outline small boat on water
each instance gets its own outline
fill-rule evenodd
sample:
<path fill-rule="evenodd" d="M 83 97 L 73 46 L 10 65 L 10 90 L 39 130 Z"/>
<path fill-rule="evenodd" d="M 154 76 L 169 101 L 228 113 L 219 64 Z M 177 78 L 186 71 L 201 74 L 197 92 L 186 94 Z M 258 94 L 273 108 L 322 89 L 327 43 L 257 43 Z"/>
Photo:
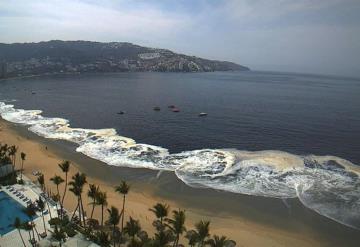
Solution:
<path fill-rule="evenodd" d="M 201 117 L 207 116 L 208 114 L 204 112 L 201 112 L 201 114 L 200 112 L 198 116 Z"/>
<path fill-rule="evenodd" d="M 153 110 L 156 111 L 160 111 L 161 110 L 160 107 L 154 107 Z"/>
<path fill-rule="evenodd" d="M 122 115 L 126 113 L 123 111 L 119 111 L 121 112 L 117 112 L 117 114 Z"/>
<path fill-rule="evenodd" d="M 168 108 L 173 109 L 177 107 L 174 105 L 169 105 Z"/>
<path fill-rule="evenodd" d="M 172 108 L 172 112 L 175 112 L 176 113 L 181 111 L 177 108 Z"/>

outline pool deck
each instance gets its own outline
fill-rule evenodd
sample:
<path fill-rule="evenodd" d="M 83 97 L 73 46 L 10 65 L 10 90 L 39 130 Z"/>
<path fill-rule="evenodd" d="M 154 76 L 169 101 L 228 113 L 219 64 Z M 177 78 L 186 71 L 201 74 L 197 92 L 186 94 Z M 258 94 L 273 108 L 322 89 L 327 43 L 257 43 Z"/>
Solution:
<path fill-rule="evenodd" d="M 23 177 L 24 185 L 17 184 L 10 186 L 3 186 L 0 190 L 4 192 L 20 204 L 26 208 L 27 204 L 23 199 L 28 198 L 31 202 L 35 202 L 39 198 L 42 193 L 41 189 L 38 186 L 31 182 L 31 180 L 24 176 Z M 0 247 L 16 247 L 23 246 L 20 236 L 17 229 L 15 229 L 1 236 L 0 237 Z M 37 217 L 34 221 L 37 230 L 39 234 L 44 233 L 44 227 L 42 217 L 40 212 L 37 212 Z M 53 230 L 48 223 L 50 219 L 49 213 L 44 215 L 46 228 L 48 232 L 47 236 Z M 28 239 L 28 233 L 24 230 L 20 230 L 25 242 L 27 246 L 32 247 Z M 53 217 L 57 215 L 56 209 L 55 205 L 50 205 L 49 209 L 46 204 L 46 210 L 50 210 Z M 20 200 L 19 194 L 25 196 Z"/>
<path fill-rule="evenodd" d="M 39 186 L 33 183 L 30 179 L 23 175 L 24 184 L 17 184 L 10 186 L 3 186 L 0 190 L 4 192 L 20 204 L 26 208 L 28 202 L 23 200 L 26 198 L 30 200 L 28 201 L 35 202 L 44 193 Z M 17 247 L 24 246 L 21 239 L 17 229 L 13 229 L 13 230 L 1 236 L 0 237 L 0 247 Z M 100 246 L 86 239 L 82 234 L 79 233 L 72 238 L 68 238 L 66 242 L 61 245 L 67 247 L 74 247 L 78 246 L 89 247 L 100 247 Z M 59 243 L 51 239 L 51 233 L 53 232 L 53 228 L 47 223 L 50 219 L 50 214 L 48 213 L 44 215 L 45 221 L 45 225 L 47 232 L 47 236 L 39 241 L 37 237 L 35 237 L 38 242 L 41 246 L 60 246 Z M 33 222 L 35 223 L 37 231 L 40 234 L 45 232 L 44 227 L 43 220 L 40 212 L 37 212 L 37 218 Z M 49 200 L 50 209 L 45 203 L 45 210 L 50 210 L 53 217 L 57 216 L 56 203 Z M 26 247 L 32 247 L 29 241 L 29 233 L 24 230 L 20 230 L 25 243 Z M 20 193 L 24 197 L 20 198 Z"/>

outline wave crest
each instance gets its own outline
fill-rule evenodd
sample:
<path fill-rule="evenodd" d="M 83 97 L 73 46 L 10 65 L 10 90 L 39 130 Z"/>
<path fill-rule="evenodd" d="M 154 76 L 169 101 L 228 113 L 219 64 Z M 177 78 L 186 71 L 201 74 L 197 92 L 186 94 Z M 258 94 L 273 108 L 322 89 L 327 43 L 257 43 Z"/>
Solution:
<path fill-rule="evenodd" d="M 279 151 L 243 151 L 232 149 L 210 149 L 187 151 L 175 154 L 170 154 L 167 149 L 156 146 L 136 143 L 133 139 L 117 135 L 116 129 L 104 129 L 96 130 L 76 128 L 71 128 L 68 120 L 60 118 L 51 118 L 42 116 L 40 110 L 30 110 L 16 109 L 13 105 L 0 102 L 0 114 L 5 120 L 29 126 L 29 130 L 43 137 L 65 140 L 79 144 L 76 151 L 114 166 L 126 167 L 143 168 L 174 171 L 178 178 L 190 186 L 197 187 L 204 187 L 236 193 L 258 196 L 281 198 L 297 198 L 307 207 L 333 220 L 354 228 L 360 229 L 360 168 L 348 161 L 335 156 L 319 156 L 311 155 L 301 156 Z"/>

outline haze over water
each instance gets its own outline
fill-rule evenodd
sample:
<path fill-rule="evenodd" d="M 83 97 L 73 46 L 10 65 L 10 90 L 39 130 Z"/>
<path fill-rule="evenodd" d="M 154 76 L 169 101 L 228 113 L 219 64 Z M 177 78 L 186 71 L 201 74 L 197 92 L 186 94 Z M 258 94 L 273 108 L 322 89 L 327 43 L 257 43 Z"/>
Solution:
<path fill-rule="evenodd" d="M 249 72 L 229 73 L 136 73 L 59 76 L 0 81 L 0 101 L 5 102 L 0 109 L 3 118 L 13 122 L 29 125 L 31 131 L 48 138 L 65 139 L 79 144 L 77 151 L 115 166 L 143 167 L 158 170 L 171 170 L 188 185 L 196 187 L 208 187 L 237 193 L 280 198 L 299 198 L 304 205 L 321 214 L 351 227 L 360 228 L 360 194 L 359 169 L 360 157 L 358 151 L 360 147 L 360 97 L 360 80 L 347 78 L 292 74 Z M 175 105 L 180 109 L 179 113 L 170 112 L 167 105 Z M 201 118 L 197 115 L 201 112 L 207 112 L 209 116 Z M 153 111 L 154 106 L 162 107 L 160 111 Z M 18 109 L 43 111 L 23 111 Z M 123 115 L 116 113 L 124 111 Z"/>

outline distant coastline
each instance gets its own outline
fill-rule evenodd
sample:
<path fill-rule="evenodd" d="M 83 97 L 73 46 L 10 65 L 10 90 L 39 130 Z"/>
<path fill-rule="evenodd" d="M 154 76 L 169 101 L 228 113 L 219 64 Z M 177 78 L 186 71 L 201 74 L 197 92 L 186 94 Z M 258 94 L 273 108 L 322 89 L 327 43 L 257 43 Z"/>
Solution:
<path fill-rule="evenodd" d="M 62 41 L 56 40 L 52 41 L 35 43 L 28 43 L 0 44 L 0 78 L 8 78 L 43 75 L 83 73 L 92 72 L 102 73 L 127 72 L 202 72 L 225 71 L 249 71 L 249 68 L 232 62 L 224 61 L 212 60 L 176 53 L 169 50 L 144 47 L 129 43 L 121 42 L 102 43 L 98 42 L 82 41 Z"/>

